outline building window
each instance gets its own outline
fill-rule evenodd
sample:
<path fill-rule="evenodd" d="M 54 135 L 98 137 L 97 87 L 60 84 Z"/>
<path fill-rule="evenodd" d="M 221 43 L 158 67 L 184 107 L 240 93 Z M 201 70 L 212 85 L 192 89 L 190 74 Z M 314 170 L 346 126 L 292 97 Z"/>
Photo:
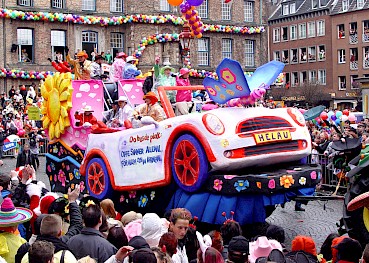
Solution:
<path fill-rule="evenodd" d="M 291 59 L 291 64 L 294 64 L 298 62 L 298 50 L 296 49 L 291 49 L 290 55 Z"/>
<path fill-rule="evenodd" d="M 346 62 L 345 53 L 345 49 L 339 49 L 338 52 L 338 63 L 344 63 Z"/>
<path fill-rule="evenodd" d="M 325 47 L 324 45 L 320 45 L 318 49 L 319 51 L 319 55 L 318 60 L 321 61 L 325 60 L 326 56 L 325 51 Z"/>
<path fill-rule="evenodd" d="M 308 22 L 308 37 L 315 37 L 315 21 L 311 21 L 313 22 Z"/>
<path fill-rule="evenodd" d="M 304 24 L 299 24 L 299 38 L 301 39 L 306 38 L 306 23 L 302 23 Z"/>
<path fill-rule="evenodd" d="M 280 51 L 274 51 L 273 55 L 273 59 L 277 61 L 281 61 L 280 56 Z"/>
<path fill-rule="evenodd" d="M 361 9 L 362 7 L 363 9 L 364 4 L 364 0 L 357 0 L 357 8 Z"/>
<path fill-rule="evenodd" d="M 350 48 L 350 70 L 358 70 L 358 48 Z"/>
<path fill-rule="evenodd" d="M 202 19 L 207 19 L 208 17 L 208 0 L 204 0 L 202 4 L 199 6 L 197 8 L 198 13 L 199 17 L 204 18 Z"/>
<path fill-rule="evenodd" d="M 343 12 L 348 11 L 349 7 L 349 0 L 342 0 L 342 10 Z"/>
<path fill-rule="evenodd" d="M 64 0 L 52 0 L 51 3 L 51 7 L 57 9 L 63 9 L 64 7 Z"/>
<path fill-rule="evenodd" d="M 280 42 L 280 28 L 274 28 L 273 31 L 273 41 L 274 43 L 279 42 Z"/>
<path fill-rule="evenodd" d="M 254 53 L 255 53 L 254 47 L 255 43 L 253 40 L 246 40 L 245 43 L 245 66 L 248 67 L 254 67 L 255 65 Z"/>
<path fill-rule="evenodd" d="M 363 20 L 363 37 L 362 41 L 365 42 L 369 42 L 369 20 L 365 20 L 364 22 Z"/>
<path fill-rule="evenodd" d="M 222 57 L 223 59 L 226 58 L 232 59 L 232 39 L 222 39 Z"/>
<path fill-rule="evenodd" d="M 298 72 L 292 72 L 291 77 L 291 86 L 293 87 L 298 86 L 299 82 L 298 77 Z"/>
<path fill-rule="evenodd" d="M 254 3 L 253 1 L 249 1 L 245 0 L 244 3 L 244 21 L 247 22 L 253 22 L 254 20 Z"/>
<path fill-rule="evenodd" d="M 346 90 L 346 76 L 339 76 L 338 78 L 339 90 Z"/>
<path fill-rule="evenodd" d="M 312 8 L 314 9 L 319 7 L 319 0 L 312 0 Z"/>
<path fill-rule="evenodd" d="M 221 20 L 231 20 L 231 6 L 233 5 L 226 3 L 224 3 L 226 2 L 222 0 L 221 11 Z"/>
<path fill-rule="evenodd" d="M 324 36 L 325 34 L 325 22 L 324 20 L 320 20 L 318 21 L 317 22 L 317 36 Z"/>
<path fill-rule="evenodd" d="M 32 6 L 33 5 L 32 0 L 18 0 L 18 5 L 23 6 Z"/>
<path fill-rule="evenodd" d="M 316 71 L 314 70 L 310 70 L 309 73 L 309 83 L 316 84 L 317 80 Z"/>
<path fill-rule="evenodd" d="M 291 25 L 290 28 L 290 40 L 296 40 L 297 38 L 297 26 L 295 25 Z"/>
<path fill-rule="evenodd" d="M 318 80 L 319 84 L 324 85 L 326 85 L 326 70 L 318 70 Z"/>
<path fill-rule="evenodd" d="M 123 12 L 123 4 L 124 4 L 123 0 L 109 0 L 111 1 L 110 4 L 110 11 L 113 12 Z"/>
<path fill-rule="evenodd" d="M 301 73 L 300 71 L 300 84 L 308 83 L 307 82 L 307 72 L 306 71 L 302 71 Z"/>
<path fill-rule="evenodd" d="M 26 29 L 18 28 L 17 31 L 18 54 L 18 61 L 21 62 L 28 63 L 33 62 L 34 56 L 34 45 L 33 47 L 34 42 L 33 29 Z"/>
<path fill-rule="evenodd" d="M 354 80 L 359 77 L 357 76 L 359 75 L 350 75 L 350 79 L 351 89 L 358 89 L 359 87 L 358 83 Z"/>
<path fill-rule="evenodd" d="M 282 62 L 286 64 L 290 63 L 289 62 L 289 50 L 283 50 L 282 53 Z"/>
<path fill-rule="evenodd" d="M 61 61 L 65 60 L 64 58 L 64 54 L 66 43 L 66 32 L 61 30 L 51 30 L 51 46 L 52 56 L 53 60 L 58 59 L 56 60 Z"/>
<path fill-rule="evenodd" d="M 82 50 L 86 50 L 86 53 L 90 56 L 92 52 L 97 52 L 98 34 L 97 32 L 91 31 L 83 31 L 82 34 Z"/>
<path fill-rule="evenodd" d="M 282 10 L 282 15 L 288 15 L 289 13 L 289 5 L 288 4 L 284 4 Z"/>
<path fill-rule="evenodd" d="M 282 27 L 282 32 L 281 30 L 282 37 L 282 41 L 288 41 L 288 27 Z"/>
<path fill-rule="evenodd" d="M 308 60 L 309 62 L 313 62 L 316 61 L 316 47 L 314 46 L 312 46 L 308 48 Z"/>
<path fill-rule="evenodd" d="M 299 53 L 300 57 L 300 63 L 304 63 L 307 62 L 307 55 L 306 48 L 300 48 L 299 52 L 300 54 Z"/>
<path fill-rule="evenodd" d="M 295 3 L 291 3 L 290 6 L 290 14 L 294 14 L 296 11 L 296 4 Z"/>
<path fill-rule="evenodd" d="M 124 34 L 122 33 L 111 33 L 110 36 L 110 41 L 111 53 L 113 57 L 115 57 L 117 53 L 122 52 L 124 49 Z"/>
<path fill-rule="evenodd" d="M 209 66 L 209 38 L 200 38 L 202 39 L 198 39 L 198 65 L 207 66 Z"/>
<path fill-rule="evenodd" d="M 85 11 L 95 11 L 96 9 L 96 0 L 82 0 L 82 10 Z"/>
<path fill-rule="evenodd" d="M 284 84 L 286 89 L 288 89 L 290 86 L 290 73 L 288 72 L 286 72 L 284 76 Z"/>
<path fill-rule="evenodd" d="M 367 46 L 368 47 L 364 47 L 363 50 L 363 57 L 364 55 L 363 63 L 363 67 L 364 69 L 368 69 L 369 67 L 369 47 Z"/>
<path fill-rule="evenodd" d="M 170 10 L 170 6 L 167 0 L 160 0 L 160 10 L 162 11 L 169 12 Z"/>
<path fill-rule="evenodd" d="M 345 28 L 344 24 L 341 24 L 337 25 L 337 33 L 338 39 L 344 39 L 345 37 Z"/>

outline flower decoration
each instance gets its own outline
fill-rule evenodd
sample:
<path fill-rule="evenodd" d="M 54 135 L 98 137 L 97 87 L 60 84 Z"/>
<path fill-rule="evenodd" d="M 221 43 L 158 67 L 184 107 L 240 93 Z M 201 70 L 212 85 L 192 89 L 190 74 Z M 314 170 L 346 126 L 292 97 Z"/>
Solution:
<path fill-rule="evenodd" d="M 55 154 L 59 153 L 57 152 L 59 151 L 57 146 L 55 144 L 53 147 L 53 153 Z"/>
<path fill-rule="evenodd" d="M 85 190 L 85 186 L 84 181 L 82 181 L 79 183 L 80 187 L 80 191 L 83 192 Z"/>
<path fill-rule="evenodd" d="M 121 195 L 119 200 L 121 203 L 124 202 L 125 198 L 124 195 Z"/>
<path fill-rule="evenodd" d="M 240 191 L 247 189 L 249 187 L 249 183 L 248 180 L 239 180 L 235 182 L 234 185 L 235 188 L 238 192 L 242 192 Z"/>
<path fill-rule="evenodd" d="M 150 199 L 153 200 L 155 197 L 155 191 L 151 191 L 150 195 Z"/>
<path fill-rule="evenodd" d="M 145 207 L 148 201 L 148 197 L 146 195 L 142 195 L 144 196 L 141 196 L 139 201 L 138 204 L 139 207 Z"/>
<path fill-rule="evenodd" d="M 59 171 L 57 179 L 58 177 L 58 181 L 60 181 L 63 187 L 64 186 L 65 188 L 66 183 L 65 185 L 66 181 L 66 177 L 64 171 L 60 170 Z"/>
<path fill-rule="evenodd" d="M 53 162 L 50 164 L 52 171 L 55 171 L 55 164 Z"/>
<path fill-rule="evenodd" d="M 290 186 L 294 184 L 294 180 L 292 175 L 282 175 L 284 176 L 280 177 L 280 185 L 284 187 L 285 188 L 290 188 Z"/>
<path fill-rule="evenodd" d="M 79 180 L 81 175 L 79 169 L 74 169 L 73 173 L 74 173 L 75 178 Z"/>
<path fill-rule="evenodd" d="M 45 81 L 41 86 L 41 93 L 44 99 L 42 104 L 41 113 L 44 115 L 42 119 L 43 123 L 43 128 L 48 130 L 48 134 L 51 140 L 54 138 L 60 138 L 60 137 L 70 125 L 68 113 L 72 106 L 72 98 L 71 94 L 73 93 L 71 73 L 61 73 L 57 72 L 52 76 L 48 76 Z"/>
<path fill-rule="evenodd" d="M 74 177 L 73 173 L 70 172 L 69 175 L 69 180 L 72 181 Z"/>
<path fill-rule="evenodd" d="M 214 184 L 213 188 L 218 191 L 221 191 L 223 183 L 223 182 L 224 181 L 217 179 L 214 180 Z"/>
<path fill-rule="evenodd" d="M 51 166 L 49 165 L 47 165 L 47 170 L 50 174 L 51 170 Z"/>
<path fill-rule="evenodd" d="M 312 180 L 316 180 L 317 179 L 317 175 L 316 171 L 312 171 L 310 174 L 310 176 Z"/>
<path fill-rule="evenodd" d="M 268 188 L 271 189 L 275 189 L 276 185 L 276 183 L 274 179 L 270 179 L 272 180 L 269 180 L 268 184 Z"/>
<path fill-rule="evenodd" d="M 300 177 L 299 182 L 300 185 L 306 185 L 306 181 L 307 181 L 305 177 Z"/>
<path fill-rule="evenodd" d="M 136 191 L 129 191 L 129 197 L 130 199 L 134 199 L 136 196 Z"/>
<path fill-rule="evenodd" d="M 257 188 L 261 189 L 262 185 L 262 183 L 260 182 L 256 182 L 256 184 Z"/>

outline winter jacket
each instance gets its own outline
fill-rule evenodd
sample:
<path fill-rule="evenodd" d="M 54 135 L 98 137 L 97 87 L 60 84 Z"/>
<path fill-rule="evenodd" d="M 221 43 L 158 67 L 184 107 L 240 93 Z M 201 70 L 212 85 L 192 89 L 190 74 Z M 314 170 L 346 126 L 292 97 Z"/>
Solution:
<path fill-rule="evenodd" d="M 99 263 L 103 263 L 113 255 L 115 255 L 117 251 L 117 248 L 107 241 L 104 237 L 98 230 L 91 228 L 86 227 L 82 229 L 81 233 L 77 235 L 72 237 L 67 243 L 73 253 L 76 257 L 78 259 L 82 258 L 89 255 L 92 258 L 96 259 Z"/>
<path fill-rule="evenodd" d="M 177 93 L 176 98 L 176 102 L 188 102 L 192 101 L 192 94 L 191 90 L 178 90 Z M 189 86 L 191 85 L 189 79 L 187 79 L 179 78 L 177 75 L 176 81 L 176 85 L 179 86 Z"/>

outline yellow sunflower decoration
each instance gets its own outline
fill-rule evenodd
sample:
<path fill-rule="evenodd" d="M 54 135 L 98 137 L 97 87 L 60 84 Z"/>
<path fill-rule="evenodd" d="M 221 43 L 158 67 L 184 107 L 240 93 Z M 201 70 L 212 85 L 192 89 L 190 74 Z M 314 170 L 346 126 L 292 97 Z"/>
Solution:
<path fill-rule="evenodd" d="M 41 93 L 44 99 L 41 109 L 41 113 L 44 115 L 42 119 L 43 123 L 43 128 L 48 129 L 49 139 L 58 138 L 64 133 L 66 128 L 70 126 L 70 121 L 68 115 L 69 110 L 72 108 L 72 94 L 73 90 L 72 85 L 72 78 L 71 73 L 61 73 L 57 72 L 52 76 L 48 76 L 41 86 Z"/>

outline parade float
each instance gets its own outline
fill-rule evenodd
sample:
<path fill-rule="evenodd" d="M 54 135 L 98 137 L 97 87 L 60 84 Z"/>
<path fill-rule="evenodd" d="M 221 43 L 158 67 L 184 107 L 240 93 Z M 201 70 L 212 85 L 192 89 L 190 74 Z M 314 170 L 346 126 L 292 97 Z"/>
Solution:
<path fill-rule="evenodd" d="M 83 81 L 71 81 L 70 73 L 58 74 L 46 78 L 41 90 L 45 100 L 42 106 L 43 124 L 50 139 L 48 147 L 46 169 L 53 191 L 65 192 L 68 187 L 74 188 L 78 183 L 82 190 L 99 199 L 110 197 L 114 200 L 118 211 L 134 210 L 140 212 L 154 211 L 160 213 L 175 207 L 186 207 L 203 222 L 220 225 L 224 220 L 222 212 L 238 211 L 234 218 L 242 224 L 264 221 L 269 212 L 278 204 L 283 204 L 296 196 L 313 194 L 321 177 L 320 166 L 303 165 L 297 162 L 311 153 L 311 140 L 302 115 L 296 108 L 271 109 L 253 106 L 265 93 L 265 89 L 271 85 L 283 68 L 283 63 L 273 61 L 257 69 L 252 76 L 245 76 L 239 63 L 225 58 L 217 69 L 218 79 L 206 77 L 203 86 L 185 87 L 159 87 L 160 101 L 168 118 L 158 123 L 150 117 L 141 118 L 141 128 L 132 129 L 130 125 L 114 130 L 96 125 L 86 127 L 80 117 L 86 110 L 98 120 L 102 119 L 104 107 L 104 82 L 95 80 Z M 225 106 L 205 112 L 176 116 L 165 92 L 170 89 L 206 90 L 213 102 Z M 142 103 L 142 80 L 121 80 L 118 84 L 118 93 L 127 97 L 132 107 Z"/>

